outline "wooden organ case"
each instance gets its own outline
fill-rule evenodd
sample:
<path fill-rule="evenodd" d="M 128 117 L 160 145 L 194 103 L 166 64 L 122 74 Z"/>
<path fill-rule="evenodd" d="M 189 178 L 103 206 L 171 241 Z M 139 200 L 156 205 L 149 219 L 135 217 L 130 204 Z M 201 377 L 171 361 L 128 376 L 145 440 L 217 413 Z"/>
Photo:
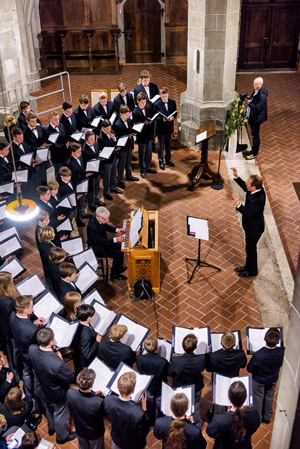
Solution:
<path fill-rule="evenodd" d="M 142 225 L 138 232 L 138 241 L 133 245 L 131 244 L 130 233 L 133 219 L 136 211 L 132 211 L 131 214 L 130 219 L 124 220 L 123 227 L 127 229 L 126 236 L 126 241 L 122 243 L 122 251 L 126 253 L 128 258 L 128 266 L 129 292 L 132 293 L 134 283 L 139 280 L 144 279 L 151 282 L 153 291 L 156 293 L 160 293 L 160 255 L 159 242 L 158 219 L 158 211 L 148 211 L 143 208 L 139 209 L 142 213 Z"/>

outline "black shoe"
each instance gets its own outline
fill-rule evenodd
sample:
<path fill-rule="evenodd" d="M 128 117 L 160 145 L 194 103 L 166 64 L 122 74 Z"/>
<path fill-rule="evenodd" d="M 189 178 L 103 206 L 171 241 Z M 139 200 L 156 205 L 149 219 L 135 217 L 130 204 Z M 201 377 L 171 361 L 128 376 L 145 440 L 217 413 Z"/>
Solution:
<path fill-rule="evenodd" d="M 138 161 L 138 158 L 136 156 L 132 155 L 132 161 Z"/>
<path fill-rule="evenodd" d="M 76 432 L 70 432 L 68 436 L 63 440 L 60 440 L 56 439 L 56 443 L 59 444 L 64 444 L 69 441 L 71 441 L 77 438 L 78 437 Z"/>
<path fill-rule="evenodd" d="M 91 205 L 89 205 L 88 208 L 93 212 L 97 211 L 96 210 L 96 207 Z"/>
<path fill-rule="evenodd" d="M 81 220 L 77 220 L 76 222 L 78 227 L 84 227 L 85 225 L 85 223 Z"/>
<path fill-rule="evenodd" d="M 49 436 L 53 436 L 55 434 L 55 430 L 48 430 L 48 434 Z"/>
<path fill-rule="evenodd" d="M 119 194 L 123 194 L 123 191 L 117 188 L 113 189 L 111 189 L 111 192 Z"/>
<path fill-rule="evenodd" d="M 252 148 L 251 150 L 247 150 L 242 152 L 242 155 L 245 157 L 253 154 Z"/>
<path fill-rule="evenodd" d="M 146 179 L 146 173 L 142 172 L 141 175 L 142 178 L 145 179 Z"/>
<path fill-rule="evenodd" d="M 127 280 L 127 277 L 121 274 L 117 274 L 119 275 L 111 275 L 110 279 L 113 280 Z"/>
<path fill-rule="evenodd" d="M 160 163 L 159 166 L 161 170 L 165 170 L 165 165 L 162 163 Z"/>
<path fill-rule="evenodd" d="M 238 267 L 233 270 L 238 273 L 245 271 L 247 271 L 247 270 L 246 266 L 241 266 L 243 267 Z"/>
<path fill-rule="evenodd" d="M 256 272 L 246 271 L 241 271 L 243 272 L 239 272 L 238 275 L 241 277 L 253 277 L 257 276 L 258 273 L 257 272 L 255 273 Z"/>
<path fill-rule="evenodd" d="M 257 156 L 253 154 L 247 156 L 246 155 L 245 160 L 253 160 L 257 159 Z"/>
<path fill-rule="evenodd" d="M 157 153 L 158 153 L 158 148 L 155 146 L 152 147 L 152 152 Z"/>
<path fill-rule="evenodd" d="M 167 163 L 166 161 L 166 165 L 170 166 L 171 167 L 175 167 L 175 165 L 172 161 L 168 161 Z"/>
<path fill-rule="evenodd" d="M 39 416 L 31 416 L 28 424 L 30 428 L 32 431 L 36 431 L 38 427 L 42 420 L 42 414 L 37 415 Z"/>
<path fill-rule="evenodd" d="M 125 183 L 123 181 L 119 181 L 118 183 L 118 187 L 123 188 L 121 189 L 125 189 Z"/>
<path fill-rule="evenodd" d="M 124 265 L 120 271 L 120 273 L 122 273 L 126 271 L 127 269 L 126 265 L 125 267 Z"/>
<path fill-rule="evenodd" d="M 101 206 L 105 206 L 105 202 L 104 204 L 100 199 L 96 199 L 95 202 L 96 205 Z"/>
<path fill-rule="evenodd" d="M 109 194 L 104 194 L 105 199 L 109 200 L 113 200 L 113 197 Z"/>
<path fill-rule="evenodd" d="M 139 178 L 132 176 L 128 177 L 126 177 L 125 180 L 128 181 L 139 181 Z"/>
<path fill-rule="evenodd" d="M 156 170 L 149 168 L 151 169 L 146 169 L 147 174 L 148 173 L 155 174 L 158 172 Z"/>
<path fill-rule="evenodd" d="M 90 218 L 93 216 L 90 214 L 85 214 L 80 217 L 86 219 L 86 218 Z"/>

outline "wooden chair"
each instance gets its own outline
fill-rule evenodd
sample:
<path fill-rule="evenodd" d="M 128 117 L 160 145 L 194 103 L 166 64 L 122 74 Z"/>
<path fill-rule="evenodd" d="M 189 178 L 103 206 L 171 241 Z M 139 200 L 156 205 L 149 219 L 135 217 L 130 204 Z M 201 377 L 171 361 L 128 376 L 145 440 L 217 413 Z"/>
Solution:
<path fill-rule="evenodd" d="M 98 265 L 98 272 L 100 279 L 102 276 L 103 281 L 108 281 L 108 258 L 106 257 L 100 258 L 102 257 L 97 257 Z"/>

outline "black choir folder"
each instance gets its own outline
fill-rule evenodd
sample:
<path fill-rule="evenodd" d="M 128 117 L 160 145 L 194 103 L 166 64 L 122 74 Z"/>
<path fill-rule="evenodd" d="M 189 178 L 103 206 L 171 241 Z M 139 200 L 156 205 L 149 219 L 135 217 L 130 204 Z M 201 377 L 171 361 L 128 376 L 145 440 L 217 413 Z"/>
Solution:
<path fill-rule="evenodd" d="M 90 266 L 88 262 L 84 262 L 84 263 L 79 269 L 75 283 L 76 286 L 79 290 L 81 294 L 85 293 L 99 278 L 99 277 L 94 269 Z"/>
<path fill-rule="evenodd" d="M 101 335 L 104 335 L 107 331 L 114 321 L 117 315 L 116 313 L 94 299 L 91 303 L 91 304 L 95 309 L 95 314 L 92 319 L 91 324 L 95 331 Z"/>
<path fill-rule="evenodd" d="M 164 358 L 169 362 L 170 362 L 172 354 L 172 343 L 162 338 L 157 338 L 158 344 L 157 350 L 154 352 Z M 143 348 L 142 354 L 146 354 L 148 352 L 144 349 Z"/>
<path fill-rule="evenodd" d="M 247 327 L 246 330 L 247 349 L 247 353 L 248 355 L 252 355 L 257 351 L 266 345 L 266 343 L 264 339 L 265 335 L 269 328 L 263 328 Z M 280 332 L 280 340 L 278 345 L 276 346 L 280 346 L 283 347 L 284 344 L 283 339 L 283 328 L 281 327 L 273 326 L 276 327 Z"/>
<path fill-rule="evenodd" d="M 16 234 L 14 234 L 1 242 L 0 245 L 0 257 L 3 258 L 18 251 L 23 248 L 20 240 Z"/>
<path fill-rule="evenodd" d="M 127 326 L 128 331 L 122 339 L 122 343 L 128 344 L 135 353 L 141 347 L 144 340 L 151 330 L 137 323 L 123 314 L 119 314 L 114 324 L 122 324 Z"/>
<path fill-rule="evenodd" d="M 211 342 L 212 352 L 214 352 L 218 350 L 223 348 L 221 344 L 221 340 L 223 333 L 211 333 Z M 235 331 L 232 331 L 236 339 L 236 344 L 234 347 L 234 349 L 242 349 L 242 344 L 241 331 L 239 330 Z"/>
<path fill-rule="evenodd" d="M 252 375 L 233 377 L 228 377 L 222 376 L 216 373 L 213 373 L 213 403 L 223 406 L 230 406 L 231 404 L 228 397 L 228 391 L 231 384 L 237 381 L 239 381 L 244 384 L 247 391 L 247 399 L 243 406 L 253 406 Z"/>
<path fill-rule="evenodd" d="M 55 337 L 55 345 L 59 348 L 69 347 L 71 344 L 77 330 L 80 321 L 69 322 L 59 315 L 53 312 L 52 313 L 48 323 L 46 327 L 48 327 L 52 329 L 54 333 Z"/>
<path fill-rule="evenodd" d="M 153 375 L 143 375 L 134 370 L 123 362 L 121 362 L 113 375 L 106 386 L 114 393 L 119 394 L 119 391 L 117 387 L 118 380 L 123 373 L 132 372 L 136 374 L 136 383 L 135 387 L 134 392 L 131 398 L 134 402 L 139 402 L 143 394 L 144 394 L 153 378 Z"/>
<path fill-rule="evenodd" d="M 182 342 L 185 336 L 189 334 L 194 334 L 197 338 L 198 342 L 197 347 L 194 353 L 197 354 L 203 354 L 207 353 L 211 351 L 211 339 L 210 328 L 209 326 L 205 327 L 189 328 L 173 326 L 172 329 L 172 345 L 174 353 L 179 354 L 183 354 L 184 352 L 182 345 Z"/>
<path fill-rule="evenodd" d="M 178 393 L 184 393 L 187 397 L 189 402 L 188 409 L 186 413 L 187 416 L 191 416 L 194 412 L 195 404 L 195 386 L 193 385 L 175 388 L 174 389 L 170 386 L 164 382 L 162 382 L 161 397 L 161 410 L 164 415 L 168 416 L 172 416 L 172 412 L 170 406 L 171 400 L 174 395 Z"/>
<path fill-rule="evenodd" d="M 21 295 L 31 295 L 34 297 L 36 297 L 46 290 L 46 287 L 37 274 L 34 274 L 30 276 L 21 281 L 20 283 L 15 286 L 20 294 Z"/>
<path fill-rule="evenodd" d="M 26 270 L 26 269 L 18 259 L 16 256 L 14 256 L 9 259 L 0 267 L 0 271 L 5 271 L 11 273 L 12 277 L 15 278 L 23 274 Z"/>
<path fill-rule="evenodd" d="M 47 322 L 53 313 L 58 314 L 63 308 L 62 303 L 58 300 L 54 294 L 47 289 L 47 290 L 40 295 L 34 301 L 33 313 L 38 317 L 42 317 L 45 318 L 45 322 Z"/>
<path fill-rule="evenodd" d="M 96 374 L 95 380 L 93 386 L 93 391 L 100 391 L 106 396 L 110 393 L 110 389 L 107 386 L 115 372 L 105 364 L 98 357 L 97 356 L 89 366 L 89 368 L 94 370 Z"/>

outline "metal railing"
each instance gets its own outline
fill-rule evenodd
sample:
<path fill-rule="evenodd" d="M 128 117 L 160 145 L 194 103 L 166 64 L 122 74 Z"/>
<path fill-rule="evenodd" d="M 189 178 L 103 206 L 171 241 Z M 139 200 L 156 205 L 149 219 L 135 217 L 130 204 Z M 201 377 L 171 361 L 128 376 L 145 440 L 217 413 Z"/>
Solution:
<path fill-rule="evenodd" d="M 17 90 L 16 88 L 12 88 L 5 91 L 1 92 L 0 93 L 0 110 L 6 110 L 7 113 L 14 113 L 14 110 L 18 109 L 19 105 L 19 101 L 18 97 Z M 14 100 L 12 94 L 12 93 L 14 93 Z M 1 103 L 3 102 L 4 104 Z"/>

